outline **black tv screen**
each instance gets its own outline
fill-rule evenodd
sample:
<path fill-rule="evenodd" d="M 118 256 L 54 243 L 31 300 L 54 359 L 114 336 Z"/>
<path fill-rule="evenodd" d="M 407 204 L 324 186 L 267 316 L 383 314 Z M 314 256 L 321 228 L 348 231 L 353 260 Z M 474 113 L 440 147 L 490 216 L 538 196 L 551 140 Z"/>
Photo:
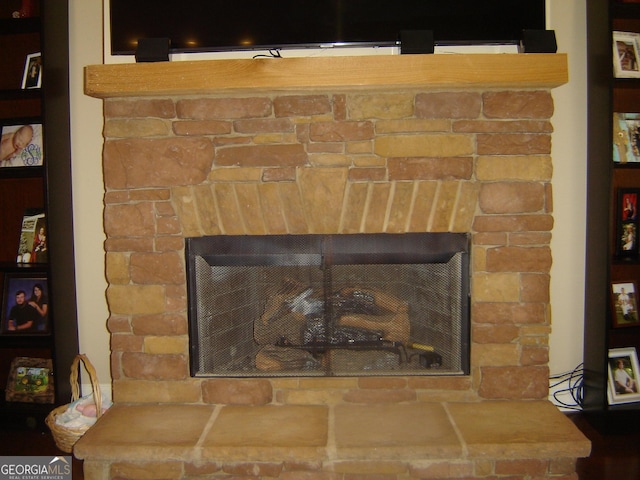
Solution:
<path fill-rule="evenodd" d="M 545 30 L 545 0 L 181 0 L 110 0 L 111 34 L 111 51 L 113 55 L 134 54 L 139 38 L 169 38 L 173 53 L 242 50 L 262 50 L 292 48 L 313 48 L 343 46 L 396 46 L 402 30 L 431 30 L 436 45 L 468 44 L 519 44 L 522 29 Z"/>

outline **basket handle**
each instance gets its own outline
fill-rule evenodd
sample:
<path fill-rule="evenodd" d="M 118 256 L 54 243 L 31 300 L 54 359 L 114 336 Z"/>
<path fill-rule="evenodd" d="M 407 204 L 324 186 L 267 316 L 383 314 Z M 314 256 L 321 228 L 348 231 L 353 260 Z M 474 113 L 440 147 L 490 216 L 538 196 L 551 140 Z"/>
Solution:
<path fill-rule="evenodd" d="M 72 392 L 71 402 L 77 401 L 80 397 L 80 391 L 78 379 L 79 375 L 79 364 L 82 362 L 89 376 L 91 382 L 94 400 L 96 407 L 96 415 L 98 419 L 102 414 L 102 403 L 101 392 L 97 377 L 96 370 L 85 354 L 78 354 L 74 359 L 71 366 L 70 381 Z"/>

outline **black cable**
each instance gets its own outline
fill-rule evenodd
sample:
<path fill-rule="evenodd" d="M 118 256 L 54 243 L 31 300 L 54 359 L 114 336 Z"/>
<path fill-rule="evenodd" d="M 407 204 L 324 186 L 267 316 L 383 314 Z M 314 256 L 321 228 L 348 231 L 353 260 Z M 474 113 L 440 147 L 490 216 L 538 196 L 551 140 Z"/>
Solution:
<path fill-rule="evenodd" d="M 553 392 L 552 397 L 555 405 L 561 407 L 574 410 L 581 410 L 583 403 L 583 364 L 581 363 L 572 371 L 557 375 L 551 376 L 549 380 L 556 380 L 556 382 L 551 384 L 549 388 L 552 389 L 560 386 L 566 383 L 568 387 Z M 559 398 L 562 395 L 566 395 L 569 394 L 574 403 L 569 403 Z"/>
<path fill-rule="evenodd" d="M 259 54 L 255 55 L 252 57 L 253 59 L 260 58 L 282 58 L 281 54 L 279 49 L 269 49 L 267 54 Z"/>

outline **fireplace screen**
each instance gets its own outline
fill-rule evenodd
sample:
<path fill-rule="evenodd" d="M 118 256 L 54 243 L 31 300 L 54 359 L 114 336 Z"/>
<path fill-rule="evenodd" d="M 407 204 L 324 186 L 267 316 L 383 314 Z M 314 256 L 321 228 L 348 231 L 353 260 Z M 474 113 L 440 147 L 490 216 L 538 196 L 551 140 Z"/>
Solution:
<path fill-rule="evenodd" d="M 397 234 L 246 236 L 221 236 L 186 239 L 189 307 L 190 361 L 192 377 L 223 376 L 246 377 L 275 376 L 332 376 L 469 374 L 469 240 L 466 234 L 435 233 L 423 234 Z"/>

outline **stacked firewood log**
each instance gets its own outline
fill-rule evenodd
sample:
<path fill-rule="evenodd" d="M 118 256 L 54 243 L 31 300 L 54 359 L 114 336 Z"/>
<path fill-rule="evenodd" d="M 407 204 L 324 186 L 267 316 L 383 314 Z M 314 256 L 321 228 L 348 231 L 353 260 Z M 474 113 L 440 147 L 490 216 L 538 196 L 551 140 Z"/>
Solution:
<path fill-rule="evenodd" d="M 335 349 L 346 349 L 365 345 L 374 350 L 377 343 L 392 342 L 408 344 L 410 331 L 407 302 L 377 289 L 354 286 L 346 287 L 332 293 L 292 280 L 285 280 L 281 288 L 269 296 L 262 314 L 254 323 L 254 339 L 261 349 L 256 357 L 256 367 L 263 371 L 310 370 L 322 368 L 323 356 L 318 354 Z"/>

